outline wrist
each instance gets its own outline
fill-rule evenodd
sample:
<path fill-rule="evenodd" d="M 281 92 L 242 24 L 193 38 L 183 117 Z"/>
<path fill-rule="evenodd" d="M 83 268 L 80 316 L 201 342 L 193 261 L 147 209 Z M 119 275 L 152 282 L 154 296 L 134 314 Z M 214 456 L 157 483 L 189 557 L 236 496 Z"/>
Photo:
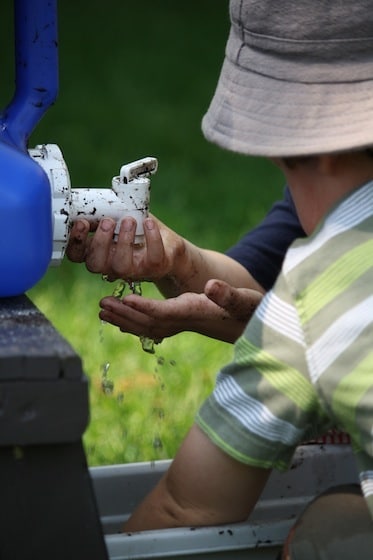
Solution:
<path fill-rule="evenodd" d="M 165 297 L 174 297 L 189 291 L 199 293 L 203 291 L 204 283 L 199 282 L 202 264 L 201 250 L 190 242 L 181 237 L 179 237 L 173 247 L 170 259 L 170 266 L 168 272 L 155 283 Z"/>

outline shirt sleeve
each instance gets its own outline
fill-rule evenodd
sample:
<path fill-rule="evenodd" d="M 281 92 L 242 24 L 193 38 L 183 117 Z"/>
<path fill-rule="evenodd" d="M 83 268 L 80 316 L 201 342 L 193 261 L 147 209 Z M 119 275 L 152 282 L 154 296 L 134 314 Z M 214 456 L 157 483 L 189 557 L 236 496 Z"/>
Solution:
<path fill-rule="evenodd" d="M 297 216 L 295 208 L 289 189 L 286 187 L 283 200 L 276 202 L 262 222 L 255 228 L 247 233 L 232 247 L 225 253 L 244 266 L 267 292 L 272 287 L 280 271 L 284 257 L 289 246 L 294 240 L 305 235 Z"/>
<path fill-rule="evenodd" d="M 217 446 L 238 461 L 258 467 L 285 470 L 288 466 L 297 445 L 330 427 L 329 422 L 320 406 L 314 387 L 309 379 L 303 333 L 296 309 L 287 290 L 286 280 L 281 274 L 273 290 L 267 293 L 245 331 L 235 344 L 235 351 L 232 363 L 223 368 L 218 375 L 214 391 L 202 406 L 196 418 L 197 424 Z"/>

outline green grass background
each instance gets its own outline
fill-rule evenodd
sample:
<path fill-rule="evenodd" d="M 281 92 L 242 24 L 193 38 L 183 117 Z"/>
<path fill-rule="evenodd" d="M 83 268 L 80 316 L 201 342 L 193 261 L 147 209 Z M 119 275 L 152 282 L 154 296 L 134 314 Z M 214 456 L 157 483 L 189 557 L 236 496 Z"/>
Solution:
<path fill-rule="evenodd" d="M 199 124 L 214 91 L 223 57 L 229 27 L 228 0 L 191 0 L 185 3 L 166 0 L 143 0 L 139 2 L 124 0 L 59 0 L 59 25 L 60 89 L 56 104 L 49 110 L 32 135 L 29 147 L 42 143 L 57 143 L 62 150 L 69 169 L 73 186 L 109 186 L 122 164 L 150 155 L 158 157 L 160 169 L 152 181 L 151 211 L 171 227 L 201 246 L 223 250 L 234 244 L 243 233 L 260 221 L 270 206 L 282 193 L 283 180 L 278 171 L 266 161 L 230 153 L 208 143 L 202 136 Z M 137 337 L 120 333 L 111 325 L 102 325 L 98 318 L 98 299 L 112 292 L 113 286 L 86 271 L 84 265 L 73 264 L 65 260 L 61 266 L 51 270 L 28 294 L 80 355 L 90 382 L 91 421 L 84 437 L 89 465 L 153 460 L 172 457 L 193 419 L 197 407 L 212 388 L 217 369 L 231 358 L 232 346 L 191 333 L 182 333 L 157 345 L 155 355 L 144 353 Z M 0 100 L 5 106 L 13 92 L 12 25 L 6 24 L 0 38 L 2 83 Z M 101 384 L 104 368 L 115 387 L 110 395 L 102 392 Z M 4 22 L 10 22 L 12 1 L 5 0 L 0 10 Z M 143 286 L 144 296 L 160 297 L 153 286 Z"/>

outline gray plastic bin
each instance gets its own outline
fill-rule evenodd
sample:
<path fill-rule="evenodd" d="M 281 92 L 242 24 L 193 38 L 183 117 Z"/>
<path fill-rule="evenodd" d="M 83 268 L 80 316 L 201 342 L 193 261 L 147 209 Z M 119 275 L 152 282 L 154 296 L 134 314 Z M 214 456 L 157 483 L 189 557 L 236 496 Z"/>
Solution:
<path fill-rule="evenodd" d="M 127 534 L 119 533 L 121 525 L 134 507 L 156 482 L 168 467 L 169 461 L 97 467 L 90 469 L 110 560 L 120 560 L 154 558 L 179 560 L 205 558 L 217 560 L 266 559 L 275 560 L 287 534 L 295 519 L 305 506 L 317 495 L 329 487 L 341 484 L 358 482 L 354 458 L 349 445 L 323 445 L 313 444 L 299 447 L 296 453 L 290 470 L 283 474 L 273 472 L 261 499 L 247 522 L 206 528 L 193 528 L 173 529 Z"/>

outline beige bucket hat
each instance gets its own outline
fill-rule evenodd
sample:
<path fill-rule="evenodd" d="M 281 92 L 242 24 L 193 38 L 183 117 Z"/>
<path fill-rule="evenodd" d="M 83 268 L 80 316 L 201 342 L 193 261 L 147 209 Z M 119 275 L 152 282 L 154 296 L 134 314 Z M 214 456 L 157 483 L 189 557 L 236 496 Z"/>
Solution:
<path fill-rule="evenodd" d="M 207 139 L 227 149 L 245 154 L 276 157 L 314 154 L 355 149 L 373 145 L 373 0 L 230 0 L 231 29 L 226 48 L 226 54 L 217 87 L 209 108 L 202 122 L 202 130 Z"/>

